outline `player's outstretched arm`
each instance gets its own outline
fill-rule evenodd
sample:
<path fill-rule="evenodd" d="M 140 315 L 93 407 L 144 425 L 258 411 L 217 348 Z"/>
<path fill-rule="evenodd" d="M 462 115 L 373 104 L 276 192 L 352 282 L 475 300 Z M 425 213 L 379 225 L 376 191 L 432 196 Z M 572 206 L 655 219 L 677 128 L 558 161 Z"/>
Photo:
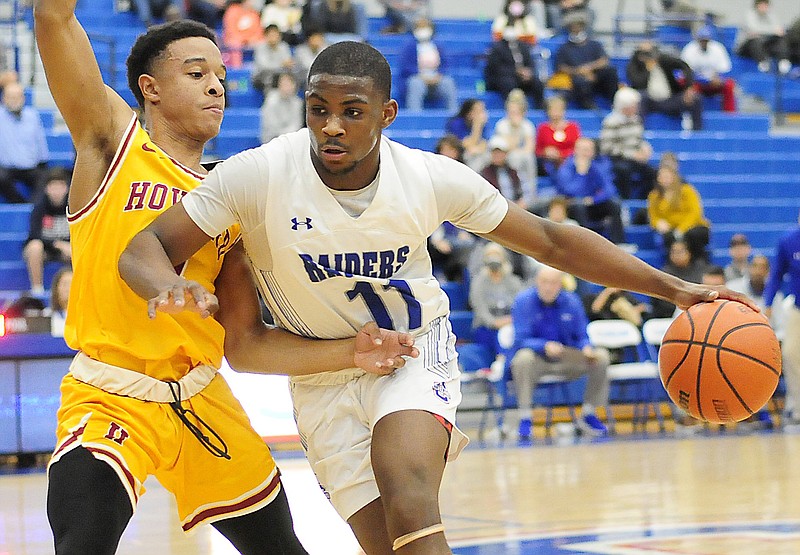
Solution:
<path fill-rule="evenodd" d="M 222 269 L 215 283 L 220 309 L 216 316 L 226 331 L 224 349 L 226 357 L 232 368 L 241 372 L 269 374 L 303 375 L 359 367 L 370 373 L 388 374 L 405 364 L 404 356 L 417 357 L 419 352 L 413 345 L 413 337 L 408 334 L 379 328 L 373 321 L 365 324 L 354 338 L 334 340 L 322 340 L 305 338 L 264 324 L 249 262 L 241 245 L 237 244 L 225 256 Z"/>
<path fill-rule="evenodd" d="M 50 91 L 68 127 L 78 155 L 70 196 L 70 210 L 75 212 L 87 204 L 99 187 L 111 159 L 133 114 L 132 110 L 121 97 L 103 83 L 102 76 L 87 35 L 74 14 L 76 0 L 34 0 L 34 24 L 37 46 L 41 57 Z"/>
<path fill-rule="evenodd" d="M 697 303 L 722 298 L 743 302 L 755 310 L 759 310 L 746 296 L 723 287 L 713 287 L 689 283 L 659 270 L 624 251 L 595 232 L 578 226 L 558 224 L 533 215 L 510 202 L 508 213 L 496 229 L 484 236 L 518 252 L 532 257 L 543 263 L 595 283 L 650 295 L 664 299 L 683 309 Z"/>

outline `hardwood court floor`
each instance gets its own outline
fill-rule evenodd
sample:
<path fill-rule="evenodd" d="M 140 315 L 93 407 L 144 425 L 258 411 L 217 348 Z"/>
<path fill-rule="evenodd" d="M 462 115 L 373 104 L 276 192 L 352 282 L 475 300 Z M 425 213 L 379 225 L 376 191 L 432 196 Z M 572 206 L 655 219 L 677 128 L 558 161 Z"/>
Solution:
<path fill-rule="evenodd" d="M 705 555 L 797 555 L 800 549 L 800 436 L 778 433 L 744 435 L 727 433 L 681 439 L 652 435 L 647 439 L 615 439 L 565 445 L 549 445 L 539 440 L 526 447 L 470 448 L 447 470 L 442 490 L 442 510 L 449 540 L 456 554 L 564 554 L 571 553 Z M 118 552 L 127 555 L 235 554 L 227 542 L 208 527 L 188 538 L 180 531 L 171 499 L 156 481 L 152 480 Z M 360 552 L 352 536 L 324 499 L 304 459 L 277 452 L 299 535 L 312 555 L 354 555 Z M 0 555 L 40 555 L 53 552 L 45 514 L 45 475 L 40 473 L 0 476 Z"/>

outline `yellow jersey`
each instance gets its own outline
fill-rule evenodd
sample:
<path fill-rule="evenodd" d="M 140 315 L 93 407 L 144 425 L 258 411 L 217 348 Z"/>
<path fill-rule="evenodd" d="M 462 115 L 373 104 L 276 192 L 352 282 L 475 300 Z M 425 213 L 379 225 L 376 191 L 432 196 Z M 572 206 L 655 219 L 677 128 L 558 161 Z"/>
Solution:
<path fill-rule="evenodd" d="M 89 203 L 76 213 L 69 213 L 74 275 L 68 305 L 64 337 L 69 346 L 105 363 L 140 372 L 160 380 L 170 381 L 179 379 L 195 366 L 204 364 L 219 368 L 223 352 L 224 330 L 214 318 L 201 319 L 197 314 L 187 312 L 174 315 L 159 313 L 153 321 L 147 317 L 147 304 L 121 278 L 118 271 L 119 257 L 134 235 L 198 185 L 203 176 L 174 160 L 151 141 L 147 133 L 133 116 L 100 187 Z M 196 281 L 213 293 L 215 280 L 221 268 L 224 255 L 239 237 L 238 227 L 227 230 L 202 248 L 178 270 L 185 278 Z"/>

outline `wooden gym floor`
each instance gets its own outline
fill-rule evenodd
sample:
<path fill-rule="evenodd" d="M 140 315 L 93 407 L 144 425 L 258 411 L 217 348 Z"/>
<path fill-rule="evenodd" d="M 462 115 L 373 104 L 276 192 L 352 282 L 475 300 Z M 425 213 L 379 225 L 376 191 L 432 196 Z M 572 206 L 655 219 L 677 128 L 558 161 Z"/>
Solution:
<path fill-rule="evenodd" d="M 519 447 L 514 440 L 480 445 L 476 440 L 446 472 L 441 494 L 443 519 L 455 554 L 565 554 L 584 553 L 622 555 L 797 555 L 800 545 L 800 436 L 779 432 L 728 431 L 707 430 L 690 437 L 677 437 L 673 432 L 641 434 L 624 433 L 608 439 L 584 440 L 566 436 L 545 440 L 540 429 L 532 444 Z M 275 450 L 294 514 L 297 532 L 312 555 L 354 555 L 360 552 L 353 536 L 324 499 L 304 458 L 294 451 Z M 235 554 L 231 546 L 209 526 L 189 537 L 181 533 L 170 496 L 153 479 L 123 539 L 119 554 L 183 555 L 188 554 Z M 0 555 L 41 555 L 53 552 L 45 512 L 46 477 L 41 469 L 28 473 L 10 472 L 0 477 Z M 476 430 L 465 427 L 473 438 Z"/>

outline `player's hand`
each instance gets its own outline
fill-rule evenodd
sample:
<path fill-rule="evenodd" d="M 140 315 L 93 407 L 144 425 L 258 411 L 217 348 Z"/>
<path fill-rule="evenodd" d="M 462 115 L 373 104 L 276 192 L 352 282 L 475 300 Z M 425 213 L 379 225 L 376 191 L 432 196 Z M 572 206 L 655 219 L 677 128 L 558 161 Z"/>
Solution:
<path fill-rule="evenodd" d="M 696 284 L 686 283 L 684 288 L 672 301 L 676 306 L 682 310 L 686 310 L 693 305 L 702 302 L 710 302 L 718 299 L 723 300 L 731 300 L 743 303 L 755 311 L 760 313 L 760 308 L 748 297 L 744 294 L 733 291 L 723 286 L 711 286 Z"/>
<path fill-rule="evenodd" d="M 414 339 L 410 334 L 379 328 L 377 324 L 371 321 L 365 324 L 355 337 L 355 346 L 354 361 L 355 365 L 369 373 L 384 375 L 391 374 L 395 370 L 404 366 L 406 361 L 404 357 L 415 358 L 419 356 L 419 351 L 414 345 Z"/>
<path fill-rule="evenodd" d="M 213 314 L 220 308 L 217 297 L 209 292 L 198 282 L 182 280 L 170 288 L 163 291 L 157 296 L 148 300 L 148 316 L 154 320 L 158 311 L 170 314 L 175 314 L 185 311 L 194 312 L 205 318 Z"/>

